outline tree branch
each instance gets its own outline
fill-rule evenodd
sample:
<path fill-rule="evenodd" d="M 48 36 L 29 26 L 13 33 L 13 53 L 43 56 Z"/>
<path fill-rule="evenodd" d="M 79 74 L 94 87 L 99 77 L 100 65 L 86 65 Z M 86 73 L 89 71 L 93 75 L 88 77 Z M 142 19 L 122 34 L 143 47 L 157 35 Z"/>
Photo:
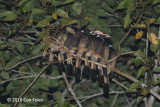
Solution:
<path fill-rule="evenodd" d="M 32 80 L 32 82 L 25 90 L 19 97 L 20 98 L 22 98 L 27 92 L 35 83 L 43 73 L 48 67 L 49 65 L 50 67 L 50 62 L 44 69 L 43 68 L 41 72 L 40 70 L 40 72 L 34 80 L 33 82 Z M 16 107 L 17 103 L 18 105 L 18 100 L 14 105 L 14 107 Z"/>

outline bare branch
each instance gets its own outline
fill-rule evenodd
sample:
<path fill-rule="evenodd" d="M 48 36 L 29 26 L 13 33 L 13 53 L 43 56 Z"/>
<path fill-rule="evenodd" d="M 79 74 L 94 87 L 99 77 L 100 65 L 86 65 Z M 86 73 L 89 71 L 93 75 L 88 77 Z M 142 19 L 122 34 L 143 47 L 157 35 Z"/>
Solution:
<path fill-rule="evenodd" d="M 62 74 L 65 80 L 66 84 L 68 88 L 68 89 L 73 96 L 76 102 L 79 107 L 83 107 L 79 100 L 78 99 L 70 86 L 69 87 L 68 81 L 64 72 Z"/>
<path fill-rule="evenodd" d="M 21 64 L 26 63 L 24 62 L 30 61 L 36 59 L 40 57 L 42 57 L 42 55 L 38 55 L 38 56 L 33 57 L 22 61 L 16 64 L 9 68 L 5 68 L 6 71 L 12 70 L 13 69 Z M 1 71 L 4 69 L 2 68 L 0 70 Z"/>
<path fill-rule="evenodd" d="M 122 42 L 125 40 L 131 31 L 140 21 L 143 15 L 141 15 L 137 22 L 133 25 L 135 26 L 132 26 L 124 37 L 120 40 L 119 45 L 119 53 L 120 51 Z"/>
<path fill-rule="evenodd" d="M 49 66 L 51 65 L 49 63 L 44 69 L 43 68 L 41 72 L 40 70 L 40 72 L 34 80 L 33 82 L 32 80 L 32 82 L 25 90 L 19 97 L 20 98 L 22 98 L 27 92 L 35 83 L 42 74 L 48 67 Z M 16 107 L 17 103 L 18 105 L 18 100 L 14 105 L 14 107 Z"/>

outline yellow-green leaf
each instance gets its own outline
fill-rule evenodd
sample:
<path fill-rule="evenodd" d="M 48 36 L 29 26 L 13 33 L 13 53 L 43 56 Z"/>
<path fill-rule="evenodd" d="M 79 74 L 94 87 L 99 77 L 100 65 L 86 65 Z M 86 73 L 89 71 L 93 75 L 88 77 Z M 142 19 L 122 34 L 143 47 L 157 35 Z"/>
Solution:
<path fill-rule="evenodd" d="M 22 65 L 19 69 L 19 71 L 24 71 L 26 69 L 26 65 Z"/>
<path fill-rule="evenodd" d="M 57 14 L 53 13 L 52 14 L 52 18 L 55 20 L 57 20 Z"/>
<path fill-rule="evenodd" d="M 91 18 L 87 17 L 84 17 L 84 21 L 85 20 L 89 22 L 91 21 Z"/>
<path fill-rule="evenodd" d="M 141 92 L 141 94 L 145 96 L 148 95 L 149 91 L 147 88 L 143 88 Z"/>
<path fill-rule="evenodd" d="M 158 44 L 158 40 L 157 36 L 153 33 L 151 32 L 149 35 L 149 39 L 151 43 L 157 45 Z"/>
<path fill-rule="evenodd" d="M 146 25 L 144 24 L 138 24 L 134 27 L 137 28 L 146 28 Z"/>
<path fill-rule="evenodd" d="M 60 21 L 60 22 L 63 26 L 70 25 L 77 23 L 77 20 L 68 19 L 64 18 L 62 18 L 58 20 Z"/>
<path fill-rule="evenodd" d="M 152 19 L 148 22 L 151 24 L 156 21 L 156 19 Z"/>
<path fill-rule="evenodd" d="M 0 46 L 0 50 L 4 49 L 9 46 L 8 45 L 8 44 L 1 44 Z"/>
<path fill-rule="evenodd" d="M 143 31 L 142 30 L 138 32 L 137 31 L 136 38 L 137 40 L 141 38 L 143 35 Z"/>

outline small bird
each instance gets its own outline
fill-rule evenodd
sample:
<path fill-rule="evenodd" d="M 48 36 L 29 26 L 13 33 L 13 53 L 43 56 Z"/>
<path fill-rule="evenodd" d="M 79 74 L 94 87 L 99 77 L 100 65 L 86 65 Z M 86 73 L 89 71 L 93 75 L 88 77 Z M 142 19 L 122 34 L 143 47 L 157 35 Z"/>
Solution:
<path fill-rule="evenodd" d="M 90 34 L 97 37 L 104 39 L 107 38 L 111 38 L 111 36 L 107 34 L 103 34 L 101 31 L 97 30 L 93 31 L 90 31 Z"/>
<path fill-rule="evenodd" d="M 75 30 L 70 27 L 66 27 L 66 31 L 76 36 L 76 34 Z"/>

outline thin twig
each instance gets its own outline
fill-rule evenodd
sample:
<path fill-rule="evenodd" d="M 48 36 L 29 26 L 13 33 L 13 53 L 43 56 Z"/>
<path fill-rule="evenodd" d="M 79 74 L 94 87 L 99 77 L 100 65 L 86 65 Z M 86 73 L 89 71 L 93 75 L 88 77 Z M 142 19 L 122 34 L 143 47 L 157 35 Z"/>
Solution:
<path fill-rule="evenodd" d="M 79 107 L 83 107 L 79 100 L 78 99 L 70 86 L 69 86 L 67 78 L 64 72 L 62 74 L 65 80 L 66 84 L 68 88 L 68 89 L 74 98 L 76 102 Z"/>
<path fill-rule="evenodd" d="M 68 101 L 68 103 L 70 103 L 69 96 L 69 84 L 66 76 L 64 72 L 62 72 L 63 77 L 65 81 L 67 88 Z"/>
<path fill-rule="evenodd" d="M 24 79 L 37 77 L 37 75 L 29 75 L 29 76 L 17 77 L 18 78 L 13 77 L 15 78 L 11 77 L 10 79 L 6 80 L 0 82 L 0 85 L 2 85 L 7 82 L 21 79 Z M 59 79 L 63 77 L 62 75 L 55 77 L 47 76 L 43 75 L 45 76 L 39 76 L 42 78 L 57 79 Z M 19 74 L 17 75 L 19 76 Z"/>
<path fill-rule="evenodd" d="M 113 79 L 111 80 L 125 89 L 127 90 L 128 88 L 119 82 L 115 79 Z"/>
<path fill-rule="evenodd" d="M 113 81 L 119 85 L 120 87 L 121 85 L 121 88 L 126 99 L 128 104 L 130 104 L 130 103 L 124 91 L 123 92 L 123 88 L 127 90 L 128 88 L 119 82 L 114 79 L 111 80 Z"/>
<path fill-rule="evenodd" d="M 3 71 L 6 71 L 5 68 L 4 64 L 0 56 L 0 62 L 2 66 Z"/>
<path fill-rule="evenodd" d="M 122 42 L 125 40 L 131 31 L 140 21 L 143 15 L 141 15 L 137 22 L 133 25 L 135 26 L 132 26 L 124 37 L 120 40 L 119 45 L 119 53 L 120 51 Z"/>
<path fill-rule="evenodd" d="M 135 51 L 130 51 L 132 52 L 121 53 L 119 54 L 115 57 L 109 60 L 108 63 L 113 61 L 114 60 L 120 57 L 121 56 L 131 54 L 135 53 Z"/>
<path fill-rule="evenodd" d="M 32 80 L 32 82 L 25 90 L 19 97 L 20 98 L 22 98 L 27 92 L 35 83 L 46 69 L 49 68 L 47 67 L 51 65 L 49 63 L 44 69 L 43 68 L 41 72 L 40 70 L 40 72 L 34 80 L 33 82 Z M 16 107 L 17 103 L 18 105 L 18 100 L 14 105 L 14 107 Z"/>
<path fill-rule="evenodd" d="M 11 70 L 16 67 L 19 66 L 19 65 L 31 60 L 41 57 L 42 57 L 42 55 L 38 55 L 38 56 L 33 57 L 22 61 L 16 64 L 9 68 L 4 69 L 6 70 L 7 71 Z M 1 72 L 3 69 L 2 67 L 0 70 Z"/>
<path fill-rule="evenodd" d="M 114 100 L 113 101 L 111 107 L 113 107 L 115 102 L 116 101 L 119 94 L 117 93 Z"/>
<path fill-rule="evenodd" d="M 36 74 L 34 70 L 30 67 L 30 65 L 27 61 L 26 64 L 31 71 L 35 74 Z M 16 54 L 23 60 L 25 60 L 19 53 L 14 50 L 13 50 L 15 54 Z"/>

